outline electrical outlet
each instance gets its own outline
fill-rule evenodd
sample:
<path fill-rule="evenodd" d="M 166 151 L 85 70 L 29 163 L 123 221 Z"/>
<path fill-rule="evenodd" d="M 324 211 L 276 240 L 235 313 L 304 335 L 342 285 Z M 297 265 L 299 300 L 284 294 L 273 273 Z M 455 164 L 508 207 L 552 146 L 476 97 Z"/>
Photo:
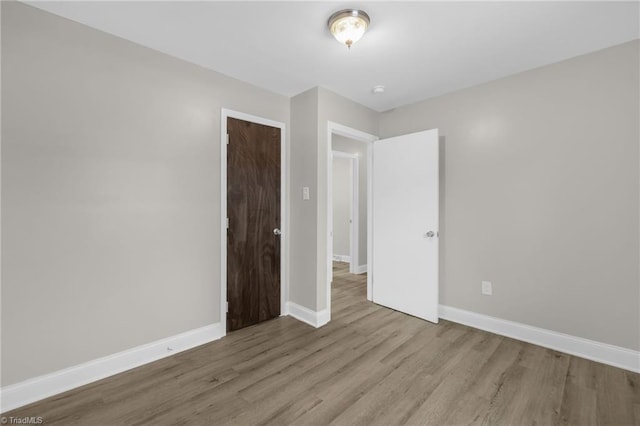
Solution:
<path fill-rule="evenodd" d="M 303 187 L 303 200 L 309 200 L 310 198 L 310 192 L 309 187 Z"/>
<path fill-rule="evenodd" d="M 484 295 L 492 295 L 492 283 L 487 281 L 482 281 L 481 285 L 482 285 L 481 289 L 481 293 Z"/>

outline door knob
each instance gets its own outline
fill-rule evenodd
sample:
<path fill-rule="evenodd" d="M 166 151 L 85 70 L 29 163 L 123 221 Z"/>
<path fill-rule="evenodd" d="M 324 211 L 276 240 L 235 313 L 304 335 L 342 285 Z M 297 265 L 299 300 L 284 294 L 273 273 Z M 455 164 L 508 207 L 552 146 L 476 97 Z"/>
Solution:
<path fill-rule="evenodd" d="M 429 231 L 423 235 L 428 238 L 431 238 L 435 236 L 435 233 L 433 231 Z"/>
<path fill-rule="evenodd" d="M 279 236 L 281 235 L 281 230 L 278 228 L 274 228 L 273 233 L 274 235 Z"/>

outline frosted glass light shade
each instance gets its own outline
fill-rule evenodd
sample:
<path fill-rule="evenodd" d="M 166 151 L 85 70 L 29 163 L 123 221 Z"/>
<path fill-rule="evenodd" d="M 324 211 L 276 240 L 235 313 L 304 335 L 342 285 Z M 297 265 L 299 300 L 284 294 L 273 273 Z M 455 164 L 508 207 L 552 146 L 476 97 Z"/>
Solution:
<path fill-rule="evenodd" d="M 370 22 L 369 16 L 365 12 L 358 10 L 342 10 L 332 15 L 329 19 L 328 25 L 331 32 L 338 42 L 345 45 L 350 48 L 352 44 L 358 41 L 364 34 L 367 29 Z"/>

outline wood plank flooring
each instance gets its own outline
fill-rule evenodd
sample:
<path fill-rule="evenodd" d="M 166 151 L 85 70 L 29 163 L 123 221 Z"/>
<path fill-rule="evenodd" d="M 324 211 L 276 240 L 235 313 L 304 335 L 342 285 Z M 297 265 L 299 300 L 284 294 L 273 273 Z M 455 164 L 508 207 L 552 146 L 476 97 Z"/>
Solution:
<path fill-rule="evenodd" d="M 446 321 L 436 325 L 366 302 L 366 275 L 349 275 L 347 264 L 336 263 L 332 298 L 332 321 L 325 327 L 315 329 L 290 317 L 282 317 L 231 333 L 225 338 L 4 414 L 13 417 L 42 416 L 45 424 L 66 425 L 397 425 L 403 424 L 450 425 L 640 425 L 640 375 Z"/>

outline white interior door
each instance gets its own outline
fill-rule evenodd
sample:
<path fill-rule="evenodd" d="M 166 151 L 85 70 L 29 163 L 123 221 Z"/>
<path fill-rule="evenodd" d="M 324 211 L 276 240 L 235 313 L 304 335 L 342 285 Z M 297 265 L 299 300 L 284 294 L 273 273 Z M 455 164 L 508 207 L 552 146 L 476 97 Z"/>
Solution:
<path fill-rule="evenodd" d="M 373 192 L 373 302 L 433 322 L 438 323 L 438 286 L 439 280 L 438 263 L 439 189 L 439 145 L 438 130 L 434 129 L 373 142 L 372 186 Z"/>

